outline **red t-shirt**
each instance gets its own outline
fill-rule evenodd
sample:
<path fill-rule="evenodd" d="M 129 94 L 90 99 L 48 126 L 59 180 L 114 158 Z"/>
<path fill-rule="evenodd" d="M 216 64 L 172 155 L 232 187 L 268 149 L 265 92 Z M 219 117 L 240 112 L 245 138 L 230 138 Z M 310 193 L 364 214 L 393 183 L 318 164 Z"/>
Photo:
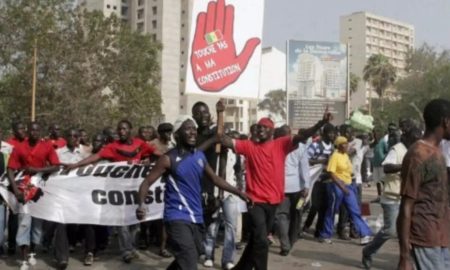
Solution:
<path fill-rule="evenodd" d="M 253 202 L 276 204 L 281 203 L 284 198 L 284 184 L 285 162 L 286 156 L 295 148 L 292 142 L 291 136 L 285 136 L 280 138 L 259 144 L 248 140 L 235 140 L 235 146 L 236 154 L 244 155 L 246 159 L 246 193 Z"/>
<path fill-rule="evenodd" d="M 117 162 L 122 161 L 126 161 L 137 162 L 141 160 L 146 157 L 150 156 L 155 150 L 155 148 L 149 145 L 141 139 L 133 138 L 131 144 L 123 143 L 117 140 L 103 147 L 101 151 L 98 153 L 101 158 L 106 159 Z"/>
<path fill-rule="evenodd" d="M 8 139 L 7 142 L 8 143 L 12 145 L 14 147 L 15 147 L 23 142 L 23 141 L 18 140 L 16 137 L 12 137 Z"/>
<path fill-rule="evenodd" d="M 57 140 L 53 139 L 50 139 L 50 138 L 46 140 L 49 141 L 52 145 L 55 150 L 56 149 L 63 148 L 67 143 L 65 139 L 60 137 L 61 138 L 55 139 Z"/>
<path fill-rule="evenodd" d="M 43 140 L 39 141 L 35 146 L 30 146 L 28 139 L 14 147 L 8 162 L 8 168 L 18 170 L 27 167 L 43 168 L 49 165 L 59 165 L 60 162 L 56 153 L 51 143 Z"/>

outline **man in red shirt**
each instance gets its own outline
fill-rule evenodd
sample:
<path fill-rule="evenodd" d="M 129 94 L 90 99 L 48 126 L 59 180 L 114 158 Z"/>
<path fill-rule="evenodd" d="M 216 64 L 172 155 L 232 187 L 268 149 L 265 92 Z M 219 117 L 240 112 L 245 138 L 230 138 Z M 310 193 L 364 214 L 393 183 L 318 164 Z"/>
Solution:
<path fill-rule="evenodd" d="M 25 125 L 21 122 L 14 122 L 13 121 L 12 126 L 13 137 L 12 137 L 6 141 L 14 147 L 21 143 L 25 140 L 26 136 L 26 134 Z"/>
<path fill-rule="evenodd" d="M 117 132 L 120 140 L 117 140 L 104 146 L 99 152 L 75 164 L 71 164 L 66 166 L 67 169 L 72 169 L 91 164 L 103 159 L 115 162 L 126 161 L 130 163 L 138 163 L 143 159 L 153 154 L 158 156 L 162 155 L 156 149 L 142 140 L 131 136 L 131 132 L 132 126 L 130 122 L 126 120 L 123 120 L 118 123 Z M 119 244 L 122 254 L 123 262 L 130 263 L 132 259 L 137 258 L 138 256 L 133 243 L 132 235 L 129 226 L 118 227 L 119 239 Z"/>
<path fill-rule="evenodd" d="M 28 126 L 28 139 L 14 147 L 8 163 L 8 179 L 14 194 L 19 202 L 25 203 L 25 197 L 23 192 L 16 185 L 14 173 L 22 169 L 26 175 L 30 176 L 37 173 L 51 173 L 58 170 L 60 162 L 54 149 L 50 143 L 41 139 L 40 134 L 40 127 L 37 123 L 33 122 Z M 36 261 L 34 257 L 34 253 L 29 254 L 30 240 L 30 233 L 33 244 L 39 244 L 41 236 L 41 220 L 33 218 L 28 214 L 19 214 L 19 227 L 16 239 L 17 244 L 21 247 L 23 259 L 21 270 L 26 270 L 31 265 L 35 265 Z"/>
<path fill-rule="evenodd" d="M 50 141 L 55 149 L 58 149 L 63 147 L 66 146 L 67 142 L 66 141 L 61 135 L 61 130 L 59 125 L 57 124 L 51 124 L 49 128 L 49 137 L 48 141 Z"/>
<path fill-rule="evenodd" d="M 269 118 L 263 118 L 259 120 L 257 127 L 257 141 L 247 140 L 232 140 L 224 136 L 222 142 L 224 146 L 234 149 L 235 153 L 239 155 L 243 155 L 246 159 L 246 192 L 253 204 L 248 209 L 248 213 L 251 229 L 251 233 L 249 241 L 240 260 L 234 269 L 254 269 L 263 270 L 267 269 L 268 255 L 268 246 L 267 236 L 273 223 L 277 206 L 281 203 L 284 198 L 284 177 L 285 159 L 288 154 L 297 147 L 298 143 L 305 140 L 314 134 L 325 124 L 331 120 L 331 115 L 326 111 L 322 120 L 312 127 L 308 129 L 302 130 L 302 133 L 292 137 L 288 135 L 273 140 L 274 124 Z"/>

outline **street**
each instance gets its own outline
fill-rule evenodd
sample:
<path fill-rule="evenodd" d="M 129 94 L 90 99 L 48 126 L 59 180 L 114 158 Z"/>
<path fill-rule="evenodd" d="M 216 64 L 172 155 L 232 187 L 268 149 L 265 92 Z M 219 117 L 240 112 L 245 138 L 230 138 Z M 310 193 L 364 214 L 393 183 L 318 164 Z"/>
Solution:
<path fill-rule="evenodd" d="M 350 269 L 361 269 L 361 247 L 358 240 L 346 241 L 334 239 L 332 245 L 320 243 L 314 239 L 312 235 L 306 234 L 304 239 L 300 239 L 295 245 L 290 254 L 286 257 L 278 256 L 279 248 L 277 242 L 270 247 L 269 262 L 269 269 L 321 269 L 325 270 Z M 173 259 L 164 259 L 157 255 L 157 248 L 153 247 L 146 251 L 139 250 L 140 258 L 134 261 L 130 264 L 126 264 L 121 261 L 120 254 L 117 248 L 111 248 L 99 254 L 98 258 L 90 268 L 83 265 L 83 251 L 81 247 L 77 247 L 75 251 L 71 256 L 68 269 L 71 270 L 86 269 L 99 270 L 121 270 L 119 269 L 136 270 L 145 269 L 158 270 L 165 269 Z M 387 270 L 396 268 L 398 257 L 398 246 L 396 240 L 390 240 L 386 244 L 374 258 L 373 269 L 380 269 Z M 38 264 L 33 268 L 36 270 L 53 269 L 55 263 L 51 255 L 38 253 Z M 18 269 L 19 263 L 18 256 L 11 258 L 6 257 L 0 260 L 0 269 Z M 369 201 L 375 198 L 375 187 L 364 188 L 364 201 Z M 372 216 L 378 216 L 381 212 L 380 204 L 371 204 L 371 212 Z M 220 269 L 220 263 L 216 258 L 215 269 Z M 113 237 L 112 241 L 113 247 L 117 245 L 117 239 Z M 241 257 L 242 250 L 237 252 L 236 261 Z M 216 257 L 220 259 L 221 249 L 216 251 Z M 199 269 L 209 269 L 200 266 Z"/>

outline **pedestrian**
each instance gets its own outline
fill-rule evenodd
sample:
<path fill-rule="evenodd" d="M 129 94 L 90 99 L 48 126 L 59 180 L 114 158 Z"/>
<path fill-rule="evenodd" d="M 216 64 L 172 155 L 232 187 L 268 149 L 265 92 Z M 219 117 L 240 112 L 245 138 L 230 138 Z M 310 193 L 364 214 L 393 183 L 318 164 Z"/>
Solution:
<path fill-rule="evenodd" d="M 28 127 L 28 138 L 23 142 L 14 147 L 8 163 L 8 178 L 12 191 L 19 202 L 25 204 L 28 200 L 36 198 L 34 196 L 30 198 L 28 195 L 35 193 L 39 196 L 39 189 L 33 188 L 33 192 L 28 192 L 28 186 L 17 185 L 15 181 L 15 171 L 24 170 L 25 177 L 30 177 L 37 173 L 41 173 L 48 174 L 58 170 L 60 162 L 52 144 L 41 139 L 41 130 L 39 124 L 35 122 L 31 122 Z M 34 250 L 35 245 L 41 244 L 42 224 L 42 220 L 32 217 L 28 214 L 22 213 L 18 215 L 18 222 L 19 224 L 16 239 L 17 245 L 21 247 L 22 257 L 21 270 L 28 270 L 30 265 L 34 266 L 36 262 Z"/>
<path fill-rule="evenodd" d="M 59 125 L 60 124 L 50 124 L 48 131 L 49 129 L 48 141 L 52 144 L 55 149 L 58 149 L 63 147 L 66 145 L 66 141 L 65 140 L 61 135 L 61 129 Z"/>
<path fill-rule="evenodd" d="M 410 128 L 407 133 L 402 135 L 401 142 L 392 147 L 382 164 L 384 169 L 385 177 L 383 180 L 383 192 L 381 196 L 380 201 L 383 211 L 383 228 L 377 233 L 372 241 L 362 249 L 362 262 L 365 269 L 370 269 L 372 265 L 372 257 L 382 246 L 387 240 L 397 237 L 396 226 L 396 222 L 398 215 L 401 197 L 400 194 L 400 187 L 401 183 L 400 172 L 402 168 L 402 163 L 408 149 L 412 145 L 421 137 L 421 130 L 417 128 Z"/>
<path fill-rule="evenodd" d="M 161 157 L 157 162 L 154 168 L 139 187 L 139 206 L 136 212 L 138 219 L 142 220 L 146 214 L 147 208 L 143 203 L 150 187 L 161 176 L 165 177 L 166 185 L 164 211 L 164 221 L 169 237 L 168 242 L 169 248 L 176 258 L 167 269 L 181 269 L 192 270 L 197 269 L 197 261 L 200 253 L 204 220 L 202 207 L 201 184 L 202 177 L 205 172 L 211 181 L 220 188 L 237 195 L 247 202 L 247 196 L 242 192 L 231 186 L 224 180 L 216 175 L 213 170 L 208 164 L 205 154 L 201 151 L 196 150 L 197 140 L 197 126 L 195 120 L 185 115 L 179 117 L 174 125 L 174 134 L 177 146 Z"/>
<path fill-rule="evenodd" d="M 73 169 L 91 164 L 97 162 L 102 159 L 105 159 L 114 162 L 126 161 L 129 163 L 140 163 L 143 159 L 148 157 L 153 154 L 160 155 L 160 153 L 151 146 L 142 140 L 131 136 L 132 124 L 127 120 L 121 120 L 117 126 L 117 132 L 119 139 L 104 146 L 98 153 L 93 155 L 74 164 L 70 164 L 65 167 L 68 169 Z M 134 228 L 133 226 L 121 226 L 116 229 L 118 229 L 119 247 L 122 253 L 122 259 L 125 263 L 129 263 L 134 259 L 138 258 L 139 256 L 135 248 L 133 236 L 131 232 Z"/>
<path fill-rule="evenodd" d="M 400 270 L 421 269 L 450 269 L 449 238 L 450 225 L 449 220 L 449 186 L 445 161 L 439 146 L 442 139 L 450 139 L 450 101 L 442 99 L 436 99 L 429 102 L 425 107 L 423 115 L 426 130 L 423 138 L 410 147 L 404 159 L 401 174 L 401 201 L 399 215 L 397 221 L 397 229 L 399 238 L 400 254 L 400 259 L 398 267 Z"/>
<path fill-rule="evenodd" d="M 319 171 L 315 174 L 318 179 L 310 179 L 314 182 L 312 190 L 310 205 L 311 206 L 306 220 L 302 229 L 303 232 L 307 232 L 314 221 L 316 215 L 318 216 L 314 236 L 319 239 L 320 232 L 323 228 L 325 213 L 327 209 L 328 200 L 327 193 L 327 186 L 331 180 L 329 174 L 326 169 L 330 157 L 334 150 L 334 145 L 333 143 L 336 137 L 335 127 L 331 124 L 325 124 L 322 130 L 321 137 L 319 141 L 314 142 L 308 146 L 307 152 L 310 168 L 316 166 L 320 166 Z"/>
<path fill-rule="evenodd" d="M 268 118 L 263 118 L 259 120 L 257 130 L 258 142 L 243 140 L 233 140 L 224 136 L 223 145 L 234 150 L 236 154 L 243 155 L 246 159 L 246 193 L 254 203 L 248 210 L 251 232 L 250 238 L 242 256 L 234 269 L 251 269 L 255 268 L 261 270 L 267 269 L 268 259 L 268 244 L 267 237 L 274 221 L 276 208 L 284 200 L 284 164 L 286 156 L 297 147 L 298 143 L 305 140 L 311 136 L 325 124 L 331 120 L 331 116 L 327 111 L 324 118 L 314 126 L 300 134 L 293 136 L 286 136 L 273 140 L 274 122 Z"/>
<path fill-rule="evenodd" d="M 284 188 L 285 197 L 281 204 L 278 206 L 276 214 L 277 226 L 277 231 L 280 242 L 280 256 L 287 256 L 292 248 L 298 237 L 302 214 L 298 208 L 297 205 L 302 198 L 303 202 L 307 196 L 310 189 L 309 163 L 308 158 L 306 145 L 302 142 L 298 144 L 298 148 L 288 154 L 285 163 L 285 190 Z M 291 136 L 291 130 L 289 126 L 285 125 L 278 129 L 278 137 Z"/>
<path fill-rule="evenodd" d="M 359 242 L 363 245 L 366 244 L 370 241 L 370 237 L 372 233 L 366 222 L 362 218 L 360 208 L 357 201 L 356 189 L 352 184 L 352 165 L 349 157 L 347 153 L 348 149 L 348 142 L 346 137 L 340 136 L 336 138 L 335 143 L 336 149 L 330 158 L 328 163 L 327 170 L 330 174 L 332 182 L 327 188 L 329 202 L 328 203 L 328 208 L 325 215 L 324 226 L 323 230 L 320 233 L 320 238 L 321 242 L 332 244 L 331 238 L 334 230 L 334 218 L 342 203 L 344 204 L 354 224 L 356 231 L 361 238 Z"/>

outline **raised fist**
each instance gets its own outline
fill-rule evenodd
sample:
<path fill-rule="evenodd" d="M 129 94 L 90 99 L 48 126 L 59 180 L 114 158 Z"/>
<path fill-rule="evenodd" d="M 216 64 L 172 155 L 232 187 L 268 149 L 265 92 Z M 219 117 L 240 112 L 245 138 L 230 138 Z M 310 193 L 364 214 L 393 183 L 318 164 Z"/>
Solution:
<path fill-rule="evenodd" d="M 236 81 L 245 70 L 250 59 L 256 48 L 261 42 L 259 38 L 250 38 L 246 43 L 241 53 L 237 55 L 233 36 L 234 26 L 234 5 L 225 5 L 225 0 L 216 0 L 208 3 L 207 12 L 201 12 L 198 14 L 194 39 L 192 45 L 192 52 L 190 59 L 194 79 L 199 88 L 205 91 L 214 92 L 219 92 Z"/>

